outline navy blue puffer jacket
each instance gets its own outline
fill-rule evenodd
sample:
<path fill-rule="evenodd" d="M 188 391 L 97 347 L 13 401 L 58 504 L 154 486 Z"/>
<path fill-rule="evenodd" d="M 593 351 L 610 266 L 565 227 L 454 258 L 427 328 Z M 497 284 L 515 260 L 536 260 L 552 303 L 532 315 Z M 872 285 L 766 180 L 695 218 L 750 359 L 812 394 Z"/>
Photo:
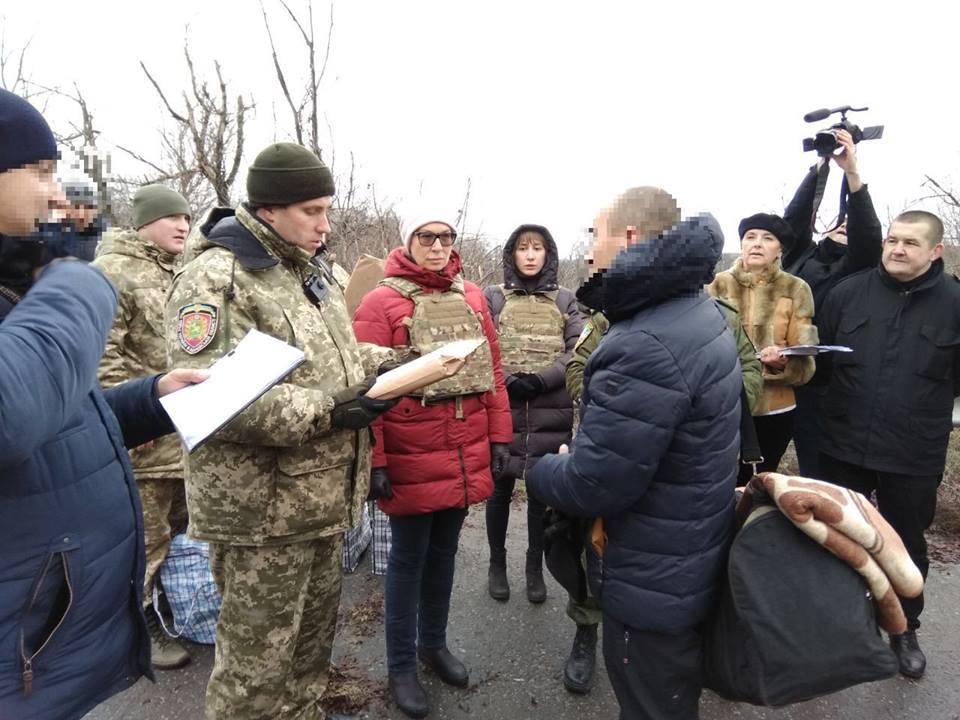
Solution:
<path fill-rule="evenodd" d="M 622 250 L 610 268 L 597 279 L 592 304 L 610 318 L 613 324 L 585 367 L 582 423 L 568 455 L 546 455 L 527 476 L 528 490 L 549 505 L 578 517 L 603 517 L 607 539 L 602 564 L 600 599 L 604 612 L 633 628 L 669 634 L 682 632 L 701 622 L 707 614 L 733 531 L 733 505 L 739 443 L 741 373 L 735 343 L 723 316 L 701 288 L 710 279 L 723 245 L 722 232 L 711 215 L 690 218 L 657 237 Z"/>
<path fill-rule="evenodd" d="M 52 266 L 0 323 L 0 718 L 63 720 L 81 717 L 101 700 L 133 683 L 142 674 L 150 675 L 149 642 L 141 608 L 144 558 L 141 508 L 126 449 L 172 430 L 155 397 L 155 378 L 136 379 L 102 394 L 96 382 L 97 369 L 116 306 L 115 292 L 100 272 L 76 261 Z"/>

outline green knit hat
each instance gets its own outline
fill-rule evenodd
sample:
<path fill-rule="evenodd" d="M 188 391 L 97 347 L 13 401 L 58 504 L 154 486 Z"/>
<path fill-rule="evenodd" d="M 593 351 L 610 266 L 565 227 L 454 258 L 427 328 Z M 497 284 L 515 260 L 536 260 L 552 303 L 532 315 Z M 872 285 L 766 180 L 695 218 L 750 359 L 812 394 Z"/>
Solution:
<path fill-rule="evenodd" d="M 334 180 L 330 171 L 313 152 L 295 143 L 283 142 L 272 144 L 258 154 L 248 171 L 247 180 L 247 194 L 249 202 L 259 205 L 287 205 L 323 197 L 333 196 L 335 192 Z"/>
<path fill-rule="evenodd" d="M 188 204 L 185 198 L 171 188 L 158 184 L 140 187 L 133 197 L 133 227 L 138 230 L 142 227 L 161 218 L 174 215 L 185 215 L 190 216 L 191 212 Z"/>

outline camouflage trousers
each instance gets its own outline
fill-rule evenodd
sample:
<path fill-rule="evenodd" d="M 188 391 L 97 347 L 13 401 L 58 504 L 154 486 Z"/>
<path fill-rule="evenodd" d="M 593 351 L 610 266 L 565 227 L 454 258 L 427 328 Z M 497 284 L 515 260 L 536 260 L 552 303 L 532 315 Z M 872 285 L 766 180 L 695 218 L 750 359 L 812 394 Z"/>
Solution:
<path fill-rule="evenodd" d="M 206 691 L 206 720 L 323 720 L 325 714 L 319 703 L 326 688 L 340 599 L 342 534 L 307 542 L 270 546 L 235 546 L 210 543 L 211 570 L 223 597 L 217 631 L 214 667 Z"/>
<path fill-rule="evenodd" d="M 137 482 L 143 511 L 146 566 L 143 601 L 144 608 L 152 605 L 152 590 L 156 576 L 169 550 L 172 538 L 179 532 L 183 531 L 187 523 L 187 512 L 184 479 L 138 479 Z"/>

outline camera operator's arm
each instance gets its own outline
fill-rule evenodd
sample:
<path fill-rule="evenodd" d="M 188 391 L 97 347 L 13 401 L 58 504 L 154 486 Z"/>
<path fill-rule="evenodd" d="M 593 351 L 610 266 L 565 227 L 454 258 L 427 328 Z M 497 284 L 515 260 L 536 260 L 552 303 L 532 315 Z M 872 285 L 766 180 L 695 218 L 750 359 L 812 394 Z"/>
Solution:
<path fill-rule="evenodd" d="M 813 207 L 816 191 L 818 176 L 824 161 L 821 157 L 816 165 L 812 166 L 804 178 L 784 212 L 784 219 L 791 227 L 796 238 L 796 243 L 789 253 L 783 260 L 782 266 L 789 272 L 789 268 L 795 261 L 806 253 L 813 244 Z"/>
<path fill-rule="evenodd" d="M 844 257 L 836 279 L 878 265 L 882 251 L 882 227 L 874 209 L 871 197 L 859 174 L 856 153 L 856 147 L 849 133 L 842 130 L 837 133 L 837 140 L 843 148 L 842 152 L 832 157 L 837 166 L 844 171 L 848 188 L 847 235 L 848 250 Z"/>

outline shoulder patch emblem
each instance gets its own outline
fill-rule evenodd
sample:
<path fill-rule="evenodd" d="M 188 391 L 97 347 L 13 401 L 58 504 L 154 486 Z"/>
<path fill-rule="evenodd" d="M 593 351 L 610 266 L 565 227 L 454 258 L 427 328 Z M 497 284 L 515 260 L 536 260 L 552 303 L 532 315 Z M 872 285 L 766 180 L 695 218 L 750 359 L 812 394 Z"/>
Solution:
<path fill-rule="evenodd" d="M 177 333 L 180 346 L 187 353 L 193 355 L 198 353 L 208 346 L 212 341 L 218 328 L 218 309 L 213 305 L 202 303 L 197 303 L 181 307 L 178 314 L 178 324 Z"/>

